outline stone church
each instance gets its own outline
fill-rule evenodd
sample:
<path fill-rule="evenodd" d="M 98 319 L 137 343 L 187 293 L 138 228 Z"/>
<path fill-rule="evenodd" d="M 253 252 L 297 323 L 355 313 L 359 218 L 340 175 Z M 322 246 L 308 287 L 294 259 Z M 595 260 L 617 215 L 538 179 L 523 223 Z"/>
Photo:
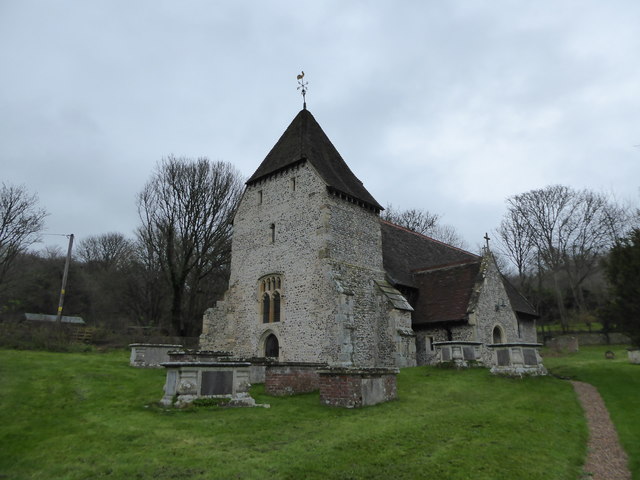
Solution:
<path fill-rule="evenodd" d="M 307 108 L 299 112 L 249 180 L 235 216 L 229 286 L 222 300 L 204 314 L 201 350 L 227 351 L 242 358 L 274 357 L 283 362 L 313 362 L 331 366 L 364 368 L 399 367 L 448 362 L 461 366 L 472 364 L 533 373 L 543 368 L 537 351 L 534 308 L 502 277 L 488 248 L 481 257 L 382 220 L 379 214 L 383 209 L 353 173 Z"/>

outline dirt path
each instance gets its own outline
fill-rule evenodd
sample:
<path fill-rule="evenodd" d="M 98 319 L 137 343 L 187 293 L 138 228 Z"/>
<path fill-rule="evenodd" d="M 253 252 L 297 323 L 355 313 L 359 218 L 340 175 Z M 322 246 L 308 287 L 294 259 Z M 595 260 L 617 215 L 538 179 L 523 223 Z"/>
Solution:
<path fill-rule="evenodd" d="M 631 480 L 631 474 L 628 468 L 628 459 L 626 453 L 621 446 L 614 426 L 601 396 L 595 387 L 587 383 L 576 381 L 571 381 L 587 418 L 589 430 L 588 455 L 584 467 L 584 474 L 583 479 L 604 480 Z"/>

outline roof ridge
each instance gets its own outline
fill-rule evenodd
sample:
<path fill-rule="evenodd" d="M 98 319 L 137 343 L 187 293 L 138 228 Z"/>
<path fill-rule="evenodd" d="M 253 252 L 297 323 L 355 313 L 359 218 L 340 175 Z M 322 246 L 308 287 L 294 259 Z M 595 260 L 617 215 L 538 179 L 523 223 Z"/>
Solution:
<path fill-rule="evenodd" d="M 415 231 L 384 219 L 380 218 L 380 221 L 390 226 L 403 231 L 413 234 L 417 236 L 425 239 L 459 251 L 466 254 L 471 255 L 478 258 L 478 259 L 482 258 L 481 256 L 473 253 L 466 250 L 446 243 L 424 234 Z"/>
<path fill-rule="evenodd" d="M 481 259 L 479 257 L 478 259 L 460 260 L 460 261 L 437 265 L 430 267 L 416 269 L 410 271 L 413 273 L 423 273 L 421 272 L 440 270 L 448 268 L 452 268 L 470 265 L 473 265 L 481 263 Z"/>

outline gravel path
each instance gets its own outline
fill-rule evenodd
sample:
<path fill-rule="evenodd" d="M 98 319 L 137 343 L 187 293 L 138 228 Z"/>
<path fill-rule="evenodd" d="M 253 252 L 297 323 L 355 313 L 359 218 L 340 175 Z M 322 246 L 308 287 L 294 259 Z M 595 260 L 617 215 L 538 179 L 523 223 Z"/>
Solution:
<path fill-rule="evenodd" d="M 631 480 L 631 474 L 628 468 L 628 459 L 626 453 L 620 445 L 616 431 L 602 398 L 595 387 L 587 383 L 576 381 L 571 381 L 587 418 L 589 430 L 588 455 L 585 463 L 583 480 L 589 479 L 598 480 Z"/>

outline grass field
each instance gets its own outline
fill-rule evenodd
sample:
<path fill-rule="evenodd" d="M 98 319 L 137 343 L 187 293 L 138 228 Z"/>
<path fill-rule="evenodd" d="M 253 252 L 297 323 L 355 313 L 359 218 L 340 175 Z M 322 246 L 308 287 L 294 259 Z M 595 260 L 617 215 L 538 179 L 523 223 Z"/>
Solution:
<path fill-rule="evenodd" d="M 617 429 L 621 442 L 629 457 L 629 464 L 634 480 L 640 480 L 640 365 L 633 365 L 628 362 L 626 348 L 619 346 L 600 346 L 598 347 L 582 347 L 578 353 L 544 359 L 545 364 L 553 373 L 589 383 L 597 388 L 604 400 L 611 417 Z M 607 360 L 604 355 L 607 350 L 614 351 L 615 359 Z"/>
<path fill-rule="evenodd" d="M 586 453 L 587 428 L 581 410 L 569 383 L 552 377 L 517 380 L 491 376 L 486 369 L 460 371 L 423 367 L 404 369 L 398 377 L 399 400 L 355 411 L 321 406 L 317 393 L 281 398 L 265 396 L 261 385 L 251 390 L 258 403 L 269 403 L 271 408 L 240 409 L 201 407 L 178 411 L 161 409 L 156 405 L 162 394 L 164 371 L 129 368 L 127 352 L 72 354 L 0 350 L 0 479 L 266 479 L 402 479 L 425 478 L 450 479 L 577 479 Z"/>

